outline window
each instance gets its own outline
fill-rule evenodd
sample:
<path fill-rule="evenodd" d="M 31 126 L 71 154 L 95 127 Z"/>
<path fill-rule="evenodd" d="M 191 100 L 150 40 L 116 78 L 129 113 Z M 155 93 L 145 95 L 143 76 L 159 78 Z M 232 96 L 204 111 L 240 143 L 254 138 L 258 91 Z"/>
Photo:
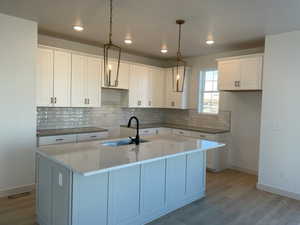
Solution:
<path fill-rule="evenodd" d="M 207 70 L 209 71 L 204 71 L 200 73 L 200 77 L 199 82 L 200 80 L 199 89 L 199 113 L 206 113 L 217 114 L 219 109 L 219 100 L 218 79 L 218 71 L 216 70 Z"/>

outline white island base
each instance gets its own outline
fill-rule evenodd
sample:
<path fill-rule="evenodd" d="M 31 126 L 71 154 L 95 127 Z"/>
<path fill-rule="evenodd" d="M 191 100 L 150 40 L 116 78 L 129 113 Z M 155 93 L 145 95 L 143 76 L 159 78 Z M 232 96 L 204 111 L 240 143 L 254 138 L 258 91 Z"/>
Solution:
<path fill-rule="evenodd" d="M 111 169 L 105 170 L 89 175 L 77 172 L 65 165 L 41 152 L 37 152 L 37 211 L 38 223 L 41 225 L 142 225 L 154 220 L 178 208 L 204 197 L 205 193 L 206 155 L 206 151 L 195 150 L 193 151 L 188 151 L 162 158 L 137 162 L 121 167 L 116 167 Z"/>

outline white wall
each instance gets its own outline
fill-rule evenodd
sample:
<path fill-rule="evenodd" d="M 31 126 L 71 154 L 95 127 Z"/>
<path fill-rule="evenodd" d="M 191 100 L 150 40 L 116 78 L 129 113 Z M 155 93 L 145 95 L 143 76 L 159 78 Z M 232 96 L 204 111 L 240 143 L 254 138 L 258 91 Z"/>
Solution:
<path fill-rule="evenodd" d="M 231 150 L 229 158 L 231 167 L 251 173 L 257 173 L 258 169 L 259 145 L 260 122 L 261 106 L 261 92 L 221 92 L 220 99 L 220 111 L 231 111 L 231 141 L 230 145 Z M 205 56 L 186 58 L 187 62 L 192 68 L 192 77 L 190 85 L 191 86 L 190 95 L 190 105 L 196 108 L 197 99 L 196 98 L 198 90 L 198 80 L 197 80 L 200 70 L 217 69 L 217 58 L 235 56 L 258 53 L 264 52 L 264 48 L 253 48 L 255 49 L 250 49 L 238 51 L 233 51 L 216 54 Z"/>
<path fill-rule="evenodd" d="M 264 70 L 262 108 L 262 114 L 260 154 L 258 187 L 292 197 L 300 199 L 300 149 L 299 145 L 300 135 L 300 106 L 299 102 L 300 96 L 300 73 L 300 30 L 293 32 L 276 35 L 267 36 L 264 63 Z"/>
<path fill-rule="evenodd" d="M 1 120 L 0 125 L 0 195 L 7 192 L 4 190 L 26 186 L 34 183 L 34 159 L 36 124 L 35 91 L 35 75 L 36 57 L 37 35 L 37 23 L 1 14 L 0 15 L 0 25 L 1 29 L 0 42 L 0 99 L 1 105 L 0 116 Z"/>

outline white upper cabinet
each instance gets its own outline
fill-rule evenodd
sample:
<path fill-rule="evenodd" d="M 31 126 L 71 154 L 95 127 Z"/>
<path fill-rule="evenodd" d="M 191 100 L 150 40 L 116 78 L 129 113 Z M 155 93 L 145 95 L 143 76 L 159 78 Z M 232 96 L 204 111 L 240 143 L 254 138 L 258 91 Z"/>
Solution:
<path fill-rule="evenodd" d="M 148 68 L 145 66 L 135 65 L 131 65 L 130 71 L 129 84 L 129 107 L 149 107 L 148 88 L 149 88 L 148 83 L 149 82 L 148 77 Z"/>
<path fill-rule="evenodd" d="M 71 103 L 72 107 L 87 107 L 87 57 L 80 55 L 72 54 L 72 80 Z"/>
<path fill-rule="evenodd" d="M 218 59 L 219 83 L 219 90 L 229 91 L 250 90 L 261 90 L 262 86 L 261 82 L 262 80 L 263 54 L 256 54 L 244 56 Z"/>
<path fill-rule="evenodd" d="M 101 105 L 101 69 L 102 63 L 103 61 L 98 58 L 88 57 L 87 76 L 87 90 L 88 106 L 91 107 L 100 107 Z"/>
<path fill-rule="evenodd" d="M 157 108 L 159 108 L 164 107 L 165 103 L 165 77 L 164 70 L 159 68 L 153 68 L 155 69 L 150 69 L 149 74 L 151 81 L 149 86 L 151 89 L 150 94 L 151 106 Z"/>
<path fill-rule="evenodd" d="M 72 107 L 100 107 L 101 103 L 101 64 L 102 60 L 95 58 L 82 55 L 72 54 L 72 84 L 71 99 L 72 99 L 71 103 Z"/>
<path fill-rule="evenodd" d="M 45 49 L 38 49 L 37 66 L 37 72 L 36 93 L 36 101 L 38 106 L 44 106 L 48 107 L 53 105 L 53 58 L 54 54 L 53 50 Z"/>
<path fill-rule="evenodd" d="M 54 83 L 53 81 L 54 89 L 54 106 L 59 107 L 69 107 L 71 103 L 70 101 L 71 87 L 71 54 L 66 52 L 60 51 L 56 51 L 55 49 L 54 54 Z"/>
<path fill-rule="evenodd" d="M 68 107 L 70 106 L 71 76 L 71 54 L 66 52 L 58 51 L 45 48 L 38 48 L 37 73 L 37 106 L 43 106 Z"/>
<path fill-rule="evenodd" d="M 129 80 L 130 66 L 129 64 L 124 62 L 120 62 L 119 74 L 118 83 L 117 87 L 110 87 L 106 85 L 106 79 L 108 79 L 109 78 L 105 77 L 105 73 L 103 71 L 102 80 L 102 87 L 120 89 L 128 89 L 129 87 Z M 117 61 L 111 61 L 110 65 L 111 65 L 112 72 L 111 81 L 111 85 L 115 85 L 116 76 L 114 76 L 116 73 L 117 65 Z M 104 65 L 103 68 L 104 70 Z"/>
<path fill-rule="evenodd" d="M 176 79 L 173 75 L 172 68 L 169 68 L 165 70 L 165 76 L 166 78 L 165 83 L 166 81 L 165 88 L 165 106 L 166 108 L 187 109 L 188 107 L 188 87 L 189 79 L 191 75 L 191 70 L 187 66 L 186 71 L 183 92 L 175 92 L 176 86 Z M 182 78 L 179 81 L 179 88 L 180 88 L 183 81 Z"/>

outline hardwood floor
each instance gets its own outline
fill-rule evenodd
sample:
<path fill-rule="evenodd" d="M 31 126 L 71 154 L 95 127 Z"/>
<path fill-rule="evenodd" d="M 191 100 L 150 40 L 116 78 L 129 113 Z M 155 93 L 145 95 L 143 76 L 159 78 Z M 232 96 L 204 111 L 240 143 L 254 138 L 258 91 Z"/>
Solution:
<path fill-rule="evenodd" d="M 260 191 L 255 188 L 256 182 L 256 176 L 251 175 L 231 170 L 227 170 L 221 173 L 207 173 L 207 197 L 177 210 L 147 225 L 208 225 L 300 225 L 300 202 L 298 201 Z M 16 199 L 10 199 L 4 198 L 0 199 L 0 225 L 35 225 L 34 206 L 35 201 L 34 194 Z"/>

